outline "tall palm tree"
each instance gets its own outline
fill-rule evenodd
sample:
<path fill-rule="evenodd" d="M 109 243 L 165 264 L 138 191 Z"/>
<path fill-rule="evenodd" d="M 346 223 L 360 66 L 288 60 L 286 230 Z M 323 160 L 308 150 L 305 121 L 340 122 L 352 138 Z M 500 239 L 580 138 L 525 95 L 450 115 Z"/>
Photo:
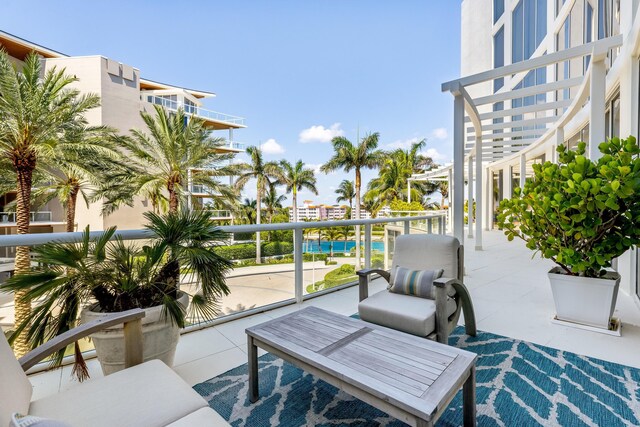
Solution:
<path fill-rule="evenodd" d="M 355 189 L 353 181 L 347 180 L 343 180 L 335 191 L 338 196 L 336 200 L 338 203 L 348 201 L 349 203 L 349 217 L 353 207 L 353 200 L 355 197 Z"/>
<path fill-rule="evenodd" d="M 227 163 L 234 155 L 218 153 L 218 148 L 224 144 L 223 138 L 214 138 L 205 127 L 203 120 L 186 114 L 182 108 L 169 113 L 163 106 L 155 105 L 155 116 L 143 111 L 140 114 L 147 128 L 146 130 L 130 129 L 131 137 L 123 137 L 119 140 L 127 155 L 131 166 L 135 172 L 123 177 L 122 191 L 119 197 L 112 197 L 106 208 L 107 212 L 113 211 L 121 204 L 132 204 L 133 196 L 140 195 L 146 197 L 157 203 L 167 195 L 169 208 L 169 212 L 177 212 L 181 201 L 185 199 L 190 191 L 189 185 L 203 185 L 221 201 L 236 202 L 236 194 L 231 187 L 220 182 L 215 178 L 235 175 L 237 168 L 233 165 Z"/>
<path fill-rule="evenodd" d="M 112 135 L 115 130 L 102 126 L 88 126 L 84 117 L 78 117 L 75 129 L 65 132 L 64 139 L 65 143 L 60 144 L 60 149 L 45 170 L 46 176 L 42 185 L 34 185 L 34 198 L 40 203 L 45 203 L 56 198 L 61 201 L 66 213 L 66 232 L 75 232 L 75 216 L 78 196 L 82 197 L 88 206 L 93 197 L 96 188 L 109 187 L 114 184 L 109 178 L 109 171 L 117 165 L 125 168 L 121 153 L 113 143 L 114 139 Z"/>
<path fill-rule="evenodd" d="M 347 139 L 343 137 L 336 137 L 332 139 L 332 143 L 334 151 L 333 157 L 326 163 L 321 166 L 321 171 L 328 173 L 342 168 L 345 172 L 355 171 L 355 199 L 356 219 L 360 219 L 361 199 L 361 170 L 378 168 L 383 164 L 385 159 L 384 152 L 378 149 L 379 139 L 379 133 L 375 132 L 367 135 L 363 138 L 355 145 Z M 358 224 L 355 231 L 356 243 L 356 269 L 360 269 L 360 227 Z"/>
<path fill-rule="evenodd" d="M 335 240 L 336 242 L 338 238 L 342 236 L 342 235 L 341 231 L 337 228 L 332 228 L 334 227 L 330 228 L 325 228 L 322 233 L 324 236 L 329 242 L 329 257 L 333 259 L 334 252 L 333 252 Z"/>
<path fill-rule="evenodd" d="M 240 213 L 244 223 L 247 224 L 256 224 L 256 200 L 254 199 L 245 198 L 243 203 L 239 207 Z"/>
<path fill-rule="evenodd" d="M 263 158 L 262 150 L 255 146 L 248 146 L 246 151 L 250 159 L 250 163 L 237 164 L 238 170 L 236 182 L 236 188 L 241 189 L 245 186 L 250 179 L 256 179 L 256 191 L 257 195 L 256 208 L 256 223 L 261 224 L 261 213 L 262 197 L 272 179 L 276 181 L 281 174 L 279 166 L 276 162 L 265 162 Z M 256 232 L 256 263 L 261 263 L 261 245 L 260 232 Z"/>
<path fill-rule="evenodd" d="M 367 192 L 364 198 L 371 201 L 376 200 L 378 204 L 383 205 L 387 204 L 396 199 L 402 200 L 408 199 L 407 186 L 407 180 L 415 173 L 419 173 L 429 169 L 433 166 L 433 160 L 429 157 L 423 155 L 418 152 L 426 145 L 425 139 L 411 145 L 410 149 L 397 149 L 390 153 L 380 169 L 378 176 L 369 182 Z M 422 182 L 414 182 L 411 188 L 411 200 L 421 200 L 427 191 L 427 186 Z"/>
<path fill-rule="evenodd" d="M 41 62 L 36 53 L 30 53 L 25 59 L 24 64 L 20 71 L 15 68 L 4 50 L 0 50 L 0 157 L 8 160 L 16 175 L 16 218 L 18 234 L 28 234 L 30 225 L 31 193 L 34 172 L 39 163 L 51 158 L 57 150 L 59 138 L 63 131 L 70 126 L 74 118 L 99 105 L 99 98 L 92 94 L 80 95 L 78 91 L 68 86 L 78 79 L 54 67 L 43 74 Z M 30 313 L 31 305 L 23 291 L 17 291 L 15 295 L 15 324 L 23 323 Z M 24 274 L 30 270 L 29 247 L 16 247 L 15 274 Z M 29 349 L 25 335 L 20 333 L 14 341 L 14 351 L 20 356 L 26 353 Z"/>
<path fill-rule="evenodd" d="M 278 194 L 276 186 L 274 183 L 271 183 L 265 194 L 264 203 L 267 214 L 267 222 L 271 223 L 274 215 L 278 210 L 283 208 L 283 204 L 286 200 L 286 196 Z"/>
<path fill-rule="evenodd" d="M 347 250 L 347 242 L 349 238 L 353 233 L 350 226 L 340 226 L 342 227 L 338 227 L 338 228 L 340 232 L 340 236 L 343 237 L 344 241 L 344 251 L 346 254 Z"/>
<path fill-rule="evenodd" d="M 306 168 L 301 160 L 299 160 L 293 165 L 286 160 L 281 160 L 280 165 L 281 169 L 281 173 L 278 178 L 278 183 L 285 186 L 287 194 L 292 193 L 293 222 L 298 222 L 297 201 L 297 195 L 299 190 L 306 189 L 317 195 L 318 193 L 316 186 L 316 179 L 314 172 L 311 168 Z"/>

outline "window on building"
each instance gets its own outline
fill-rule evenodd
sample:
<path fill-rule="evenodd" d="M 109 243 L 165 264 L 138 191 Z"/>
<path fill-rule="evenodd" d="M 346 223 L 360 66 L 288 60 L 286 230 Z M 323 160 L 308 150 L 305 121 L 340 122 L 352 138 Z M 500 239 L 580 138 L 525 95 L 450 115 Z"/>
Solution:
<path fill-rule="evenodd" d="M 595 25 L 594 26 L 595 21 L 594 8 L 590 1 L 587 1 L 585 9 L 585 27 L 584 42 L 587 43 L 594 41 Z M 584 59 L 584 71 L 586 72 L 590 62 L 590 55 L 586 55 Z"/>
<path fill-rule="evenodd" d="M 547 29 L 547 16 L 546 0 L 521 0 L 512 13 L 512 63 L 516 63 L 530 58 L 531 57 L 546 35 Z"/>
<path fill-rule="evenodd" d="M 493 63 L 494 69 L 504 66 L 504 26 L 494 35 L 494 58 Z M 502 76 L 501 78 L 495 79 L 493 84 L 494 86 L 494 93 L 504 86 L 504 79 Z"/>
<path fill-rule="evenodd" d="M 495 24 L 503 14 L 504 12 L 504 0 L 494 0 L 493 3 L 493 23 Z"/>

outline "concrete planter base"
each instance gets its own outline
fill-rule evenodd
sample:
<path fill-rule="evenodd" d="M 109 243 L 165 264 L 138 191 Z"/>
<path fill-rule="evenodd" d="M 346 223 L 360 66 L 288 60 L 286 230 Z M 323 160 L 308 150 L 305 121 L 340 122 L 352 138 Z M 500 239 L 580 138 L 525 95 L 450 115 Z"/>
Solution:
<path fill-rule="evenodd" d="M 615 309 L 620 281 L 620 275 L 615 272 L 609 272 L 602 278 L 592 278 L 562 274 L 562 270 L 557 266 L 548 273 L 556 309 L 556 320 L 580 324 L 596 328 L 609 330 L 611 319 Z"/>
<path fill-rule="evenodd" d="M 163 315 L 163 305 L 144 309 L 146 316 L 142 319 L 143 347 L 143 361 L 159 359 L 170 367 L 173 365 L 175 353 L 180 333 L 180 329 Z M 96 351 L 97 356 L 102 368 L 103 374 L 107 375 L 124 369 L 124 340 L 123 325 L 119 325 L 91 335 Z M 98 319 L 107 314 L 95 311 L 96 305 L 82 311 L 82 323 Z M 179 301 L 186 308 L 189 301 L 188 295 L 180 292 Z"/>

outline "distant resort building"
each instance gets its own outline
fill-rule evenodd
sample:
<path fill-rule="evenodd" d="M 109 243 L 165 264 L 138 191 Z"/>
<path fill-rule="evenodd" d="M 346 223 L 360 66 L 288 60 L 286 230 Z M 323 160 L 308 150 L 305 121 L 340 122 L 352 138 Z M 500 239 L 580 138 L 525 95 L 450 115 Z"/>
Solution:
<path fill-rule="evenodd" d="M 322 204 L 314 205 L 312 200 L 304 200 L 302 205 L 297 207 L 298 220 L 303 221 L 341 220 L 345 218 L 349 207 L 345 205 L 326 205 Z M 293 207 L 289 207 L 289 221 L 293 221 Z"/>
<path fill-rule="evenodd" d="M 346 205 L 328 205 L 322 204 L 314 205 L 312 200 L 304 200 L 302 205 L 297 207 L 298 219 L 300 221 L 311 221 L 334 220 L 345 220 L 350 207 Z M 388 205 L 378 211 L 377 216 L 386 217 L 391 216 L 391 210 Z M 372 213 L 361 207 L 360 214 L 360 219 L 368 219 L 372 218 Z M 289 206 L 289 220 L 293 222 L 293 208 Z M 355 219 L 355 209 L 352 209 L 351 214 L 351 219 Z"/>
<path fill-rule="evenodd" d="M 187 115 L 200 118 L 216 137 L 226 137 L 226 144 L 218 149 L 227 153 L 239 153 L 244 151 L 244 146 L 235 140 L 234 131 L 246 127 L 244 118 L 216 112 L 203 108 L 203 99 L 216 97 L 213 92 L 189 89 L 180 86 L 158 82 L 144 78 L 138 68 L 100 55 L 82 56 L 69 56 L 4 32 L 0 31 L 0 47 L 6 51 L 14 63 L 19 67 L 30 52 L 35 52 L 42 57 L 44 72 L 54 67 L 76 77 L 78 81 L 70 85 L 82 93 L 93 93 L 100 96 L 100 107 L 93 109 L 85 116 L 90 126 L 107 125 L 123 134 L 127 134 L 131 128 L 147 129 L 140 115 L 141 110 L 153 114 L 154 105 L 160 105 L 171 112 L 183 107 Z M 138 198 L 132 207 L 125 206 L 108 216 L 101 215 L 102 202 L 93 203 L 88 207 L 83 203 L 77 203 L 76 229 L 80 230 L 89 225 L 92 230 L 103 230 L 112 226 L 127 229 L 141 228 L 144 222 L 143 213 L 151 209 L 151 202 Z M 51 201 L 31 214 L 31 232 L 49 232 L 64 231 L 65 218 L 63 209 L 59 201 Z M 15 215 L 6 207 L 16 199 L 15 191 L 0 195 L 0 234 L 12 234 L 16 232 Z M 203 206 L 215 196 L 200 186 L 192 186 L 188 195 L 190 206 Z M 231 219 L 230 211 L 211 211 L 217 219 Z"/>

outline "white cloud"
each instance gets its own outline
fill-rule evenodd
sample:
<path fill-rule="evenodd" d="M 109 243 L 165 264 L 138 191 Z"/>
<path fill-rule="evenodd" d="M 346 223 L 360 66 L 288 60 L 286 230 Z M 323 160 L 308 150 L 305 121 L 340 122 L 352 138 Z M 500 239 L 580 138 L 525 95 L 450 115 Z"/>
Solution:
<path fill-rule="evenodd" d="M 422 139 L 415 137 L 417 138 L 413 138 L 405 140 L 397 140 L 392 142 L 385 145 L 387 148 L 396 149 L 407 149 L 411 147 L 411 145 L 416 143 L 420 141 Z"/>
<path fill-rule="evenodd" d="M 323 164 L 313 164 L 305 163 L 305 167 L 312 169 L 316 175 L 323 174 L 320 169 L 322 165 Z"/>
<path fill-rule="evenodd" d="M 415 137 L 410 139 L 404 140 L 397 140 L 385 145 L 386 148 L 393 149 L 407 149 L 411 147 L 411 145 L 416 143 L 422 140 L 422 138 Z M 422 149 L 421 154 L 432 158 L 436 162 L 441 162 L 446 160 L 446 156 L 441 154 L 436 148 L 427 148 L 423 150 Z"/>
<path fill-rule="evenodd" d="M 432 131 L 431 135 L 433 139 L 442 140 L 447 139 L 448 135 L 447 129 L 445 128 L 437 128 Z"/>
<path fill-rule="evenodd" d="M 285 152 L 285 150 L 275 139 L 271 138 L 264 143 L 260 145 L 261 150 L 266 154 L 281 154 Z"/>
<path fill-rule="evenodd" d="M 325 143 L 330 142 L 334 137 L 339 136 L 343 136 L 344 132 L 341 128 L 341 123 L 334 123 L 328 128 L 326 128 L 322 125 L 314 125 L 308 128 L 301 131 L 299 135 L 299 141 L 302 143 L 320 142 Z"/>
<path fill-rule="evenodd" d="M 434 148 L 428 148 L 427 150 L 422 153 L 427 156 L 432 158 L 435 162 L 440 162 L 444 160 L 446 160 L 446 156 L 445 156 L 440 153 Z"/>

